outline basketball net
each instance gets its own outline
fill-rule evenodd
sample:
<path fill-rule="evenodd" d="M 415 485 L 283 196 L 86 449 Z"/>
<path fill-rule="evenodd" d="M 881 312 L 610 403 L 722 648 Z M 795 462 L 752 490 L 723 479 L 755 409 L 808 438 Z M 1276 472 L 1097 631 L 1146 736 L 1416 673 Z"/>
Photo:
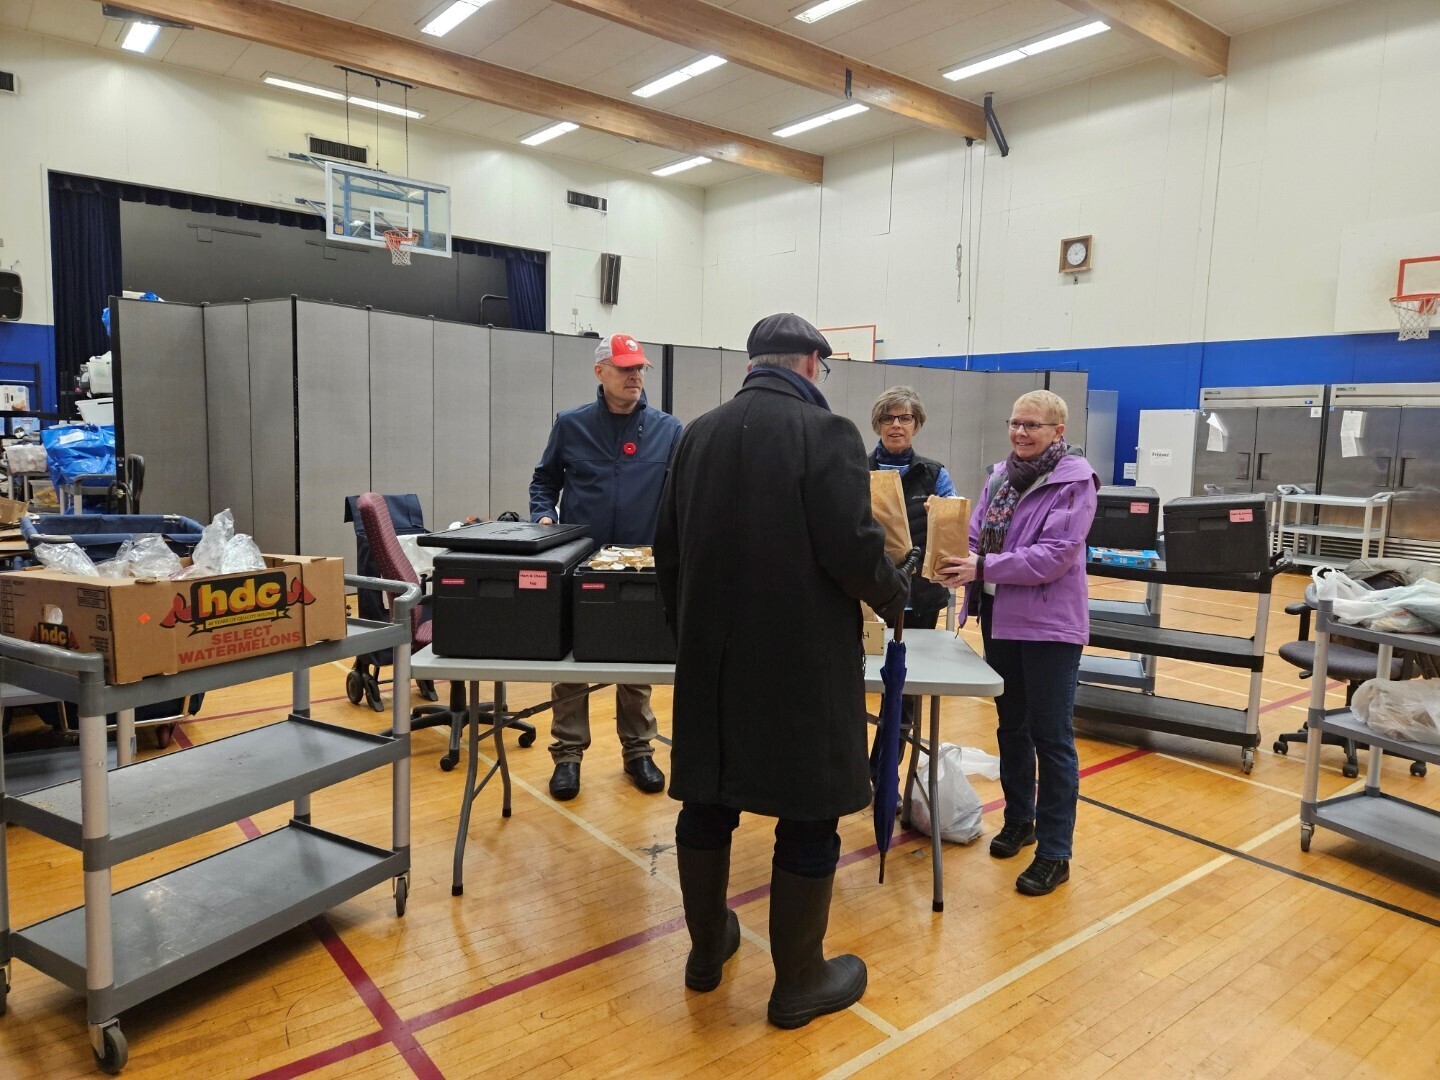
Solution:
<path fill-rule="evenodd" d="M 384 235 L 385 243 L 392 257 L 392 264 L 398 266 L 410 266 L 412 250 L 419 241 L 419 233 L 403 229 L 385 230 Z"/>
<path fill-rule="evenodd" d="M 1390 301 L 1397 315 L 1400 327 L 1399 341 L 1428 339 L 1432 319 L 1440 305 L 1440 294 L 1414 294 L 1394 297 Z"/>

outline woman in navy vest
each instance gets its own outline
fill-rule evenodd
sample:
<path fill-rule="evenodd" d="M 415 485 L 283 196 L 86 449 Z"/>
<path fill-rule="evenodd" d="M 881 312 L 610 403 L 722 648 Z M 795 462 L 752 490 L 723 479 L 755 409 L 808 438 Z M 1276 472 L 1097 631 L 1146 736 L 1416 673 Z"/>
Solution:
<path fill-rule="evenodd" d="M 869 456 L 870 470 L 892 469 L 900 474 L 913 544 L 919 547 L 923 556 L 927 534 L 925 502 L 929 496 L 951 497 L 956 494 L 950 475 L 944 466 L 915 452 L 912 442 L 926 422 L 926 411 L 918 394 L 912 387 L 900 385 L 889 388 L 876 399 L 872 408 L 872 427 L 879 437 L 877 447 Z M 947 588 L 917 575 L 912 576 L 909 608 L 904 619 L 907 628 L 934 629 L 948 601 Z"/>

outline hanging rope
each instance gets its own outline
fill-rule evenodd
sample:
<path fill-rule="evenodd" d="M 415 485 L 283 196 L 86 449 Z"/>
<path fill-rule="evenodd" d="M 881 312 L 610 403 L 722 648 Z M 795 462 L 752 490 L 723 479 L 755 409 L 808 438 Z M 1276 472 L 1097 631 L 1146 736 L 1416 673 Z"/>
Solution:
<path fill-rule="evenodd" d="M 346 134 L 346 143 L 351 145 L 350 116 L 350 73 L 349 69 L 343 69 L 345 78 L 345 112 Z"/>
<path fill-rule="evenodd" d="M 377 171 L 381 170 L 381 136 L 380 117 L 381 111 L 379 107 L 381 102 L 380 98 L 381 82 L 379 78 L 375 78 L 376 122 L 376 167 Z"/>
<path fill-rule="evenodd" d="M 409 118 L 408 99 L 408 85 L 403 87 L 403 106 L 405 111 L 403 116 L 404 132 L 405 173 L 407 177 L 411 175 L 408 145 L 408 122 Z"/>

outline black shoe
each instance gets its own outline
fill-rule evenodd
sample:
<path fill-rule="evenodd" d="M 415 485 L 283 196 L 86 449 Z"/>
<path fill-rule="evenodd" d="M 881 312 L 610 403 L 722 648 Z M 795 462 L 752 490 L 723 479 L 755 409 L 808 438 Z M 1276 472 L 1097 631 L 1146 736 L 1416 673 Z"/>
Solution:
<path fill-rule="evenodd" d="M 1022 847 L 1035 843 L 1035 831 L 1033 822 L 1016 822 L 1006 821 L 1000 832 L 992 840 L 990 847 L 990 855 L 995 858 L 1010 858 L 1018 854 Z"/>
<path fill-rule="evenodd" d="M 773 867 L 769 923 L 772 958 L 777 975 L 768 1006 L 768 1020 L 778 1027 L 789 1029 L 805 1026 L 816 1016 L 843 1010 L 860 1000 L 867 986 L 867 967 L 859 957 L 847 954 L 826 961 L 822 944 L 827 929 L 834 875 L 821 879 L 801 877 Z"/>
<path fill-rule="evenodd" d="M 624 769 L 625 773 L 639 790 L 645 793 L 659 793 L 665 789 L 665 776 L 654 764 L 652 758 L 647 756 L 629 759 L 625 762 Z"/>
<path fill-rule="evenodd" d="M 558 801 L 567 801 L 576 797 L 580 789 L 580 762 L 562 762 L 556 764 L 549 785 L 549 794 Z"/>
<path fill-rule="evenodd" d="M 712 850 L 698 850 L 676 844 L 677 857 L 686 921 L 692 944 L 685 968 L 685 986 L 691 990 L 706 992 L 716 989 L 721 982 L 724 964 L 740 947 L 740 931 L 737 914 L 728 909 L 726 902 L 731 846 Z"/>
<path fill-rule="evenodd" d="M 1023 894 L 1033 896 L 1049 895 L 1059 885 L 1069 880 L 1069 861 L 1036 857 L 1030 866 L 1016 880 L 1016 890 Z"/>

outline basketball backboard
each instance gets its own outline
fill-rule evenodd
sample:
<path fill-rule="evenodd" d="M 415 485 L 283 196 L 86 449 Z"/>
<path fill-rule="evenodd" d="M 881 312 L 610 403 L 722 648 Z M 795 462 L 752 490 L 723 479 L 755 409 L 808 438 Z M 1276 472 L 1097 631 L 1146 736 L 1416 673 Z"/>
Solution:
<path fill-rule="evenodd" d="M 450 213 L 450 189 L 445 185 L 387 174 L 334 161 L 325 161 L 327 231 L 331 240 L 379 248 L 386 247 L 384 234 L 388 230 L 409 230 L 419 235 L 412 251 L 447 258 L 451 256 Z"/>
<path fill-rule="evenodd" d="M 838 358 L 869 362 L 873 362 L 875 358 L 876 328 L 874 324 L 825 328 L 819 328 L 833 350 L 832 355 Z"/>
<path fill-rule="evenodd" d="M 1334 328 L 1337 333 L 1377 332 L 1395 331 L 1397 324 L 1390 300 L 1397 295 L 1400 262 L 1440 253 L 1440 212 L 1417 216 L 1356 223 L 1346 226 L 1342 233 L 1337 276 Z M 1407 294 L 1440 292 L 1440 262 L 1423 262 L 1405 267 L 1403 292 Z"/>

